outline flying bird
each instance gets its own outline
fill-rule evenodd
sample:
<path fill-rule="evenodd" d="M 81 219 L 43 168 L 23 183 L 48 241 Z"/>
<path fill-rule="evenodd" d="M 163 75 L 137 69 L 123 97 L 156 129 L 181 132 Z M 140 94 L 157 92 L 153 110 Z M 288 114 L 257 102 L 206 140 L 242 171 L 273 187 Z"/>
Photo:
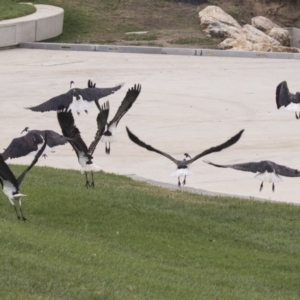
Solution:
<path fill-rule="evenodd" d="M 100 109 L 100 111 L 97 117 L 97 126 L 98 128 L 94 139 L 89 148 L 87 146 L 81 137 L 79 129 L 75 125 L 74 118 L 71 111 L 66 108 L 62 108 L 58 110 L 57 115 L 58 120 L 63 134 L 68 140 L 71 145 L 75 151 L 80 165 L 81 165 L 81 172 L 85 173 L 86 181 L 85 185 L 88 189 L 89 186 L 95 187 L 94 186 L 93 172 L 99 171 L 100 167 L 94 164 L 92 160 L 93 158 L 92 156 L 101 137 L 104 131 L 105 123 L 106 125 L 109 112 L 109 102 L 105 102 Z M 91 183 L 89 182 L 87 172 L 89 172 L 90 170 L 92 179 Z"/>
<path fill-rule="evenodd" d="M 21 206 L 21 201 L 22 197 L 27 196 L 19 193 L 19 188 L 28 171 L 35 165 L 40 157 L 44 151 L 47 144 L 47 133 L 45 136 L 44 142 L 42 146 L 36 154 L 32 162 L 21 174 L 17 179 L 8 166 L 5 162 L 2 156 L 0 154 L 0 180 L 2 187 L 3 192 L 13 206 L 17 215 L 17 219 L 25 221 L 27 220 L 24 215 Z M 17 201 L 20 213 L 18 213 L 18 210 L 14 202 Z"/>
<path fill-rule="evenodd" d="M 244 130 L 241 130 L 239 133 L 232 137 L 224 143 L 214 147 L 212 147 L 204 151 L 192 158 L 190 157 L 188 153 L 184 154 L 185 158 L 182 160 L 177 160 L 170 155 L 155 148 L 150 145 L 147 145 L 136 136 L 126 127 L 129 138 L 135 143 L 140 146 L 147 149 L 147 150 L 155 152 L 164 156 L 174 162 L 177 166 L 177 170 L 170 175 L 178 177 L 178 186 L 181 187 L 180 177 L 185 177 L 181 185 L 186 185 L 186 176 L 192 174 L 188 167 L 191 164 L 195 161 L 204 156 L 214 152 L 218 152 L 235 144 L 240 138 Z"/>
<path fill-rule="evenodd" d="M 242 171 L 250 172 L 255 173 L 259 173 L 254 177 L 261 181 L 260 190 L 258 191 L 262 191 L 264 182 L 272 183 L 272 191 L 275 192 L 275 183 L 283 181 L 279 175 L 289 177 L 300 177 L 300 170 L 290 168 L 283 165 L 279 165 L 271 161 L 250 162 L 246 163 L 227 165 L 223 165 L 215 164 L 211 162 L 206 160 L 205 163 L 212 165 L 216 167 L 225 168 L 230 168 Z"/>
<path fill-rule="evenodd" d="M 102 140 L 100 141 L 105 143 L 105 148 L 106 154 L 110 154 L 110 144 L 116 141 L 115 136 L 114 138 L 113 134 L 120 120 L 131 107 L 138 97 L 140 93 L 141 89 L 141 85 L 139 84 L 135 84 L 132 88 L 128 89 L 126 95 L 116 113 L 112 120 L 108 123 L 106 124 L 105 129 L 105 130 L 101 139 Z"/>
<path fill-rule="evenodd" d="M 120 89 L 124 84 L 124 83 L 118 85 L 113 87 L 107 88 L 103 88 L 89 87 L 81 89 L 79 88 L 74 88 L 74 83 L 75 82 L 71 81 L 70 86 L 71 87 L 69 91 L 65 93 L 58 96 L 54 97 L 39 105 L 32 107 L 28 107 L 27 109 L 38 112 L 56 111 L 60 108 L 67 108 L 68 110 L 72 110 L 72 112 L 76 112 L 79 114 L 83 111 L 87 112 L 90 104 L 94 101 L 100 111 L 100 106 L 98 101 L 102 98 L 112 94 Z"/>
<path fill-rule="evenodd" d="M 276 90 L 276 102 L 278 110 L 281 106 L 284 106 L 286 110 L 293 111 L 295 111 L 295 115 L 296 119 L 300 119 L 300 93 L 296 92 L 296 94 L 294 94 L 290 93 L 286 81 L 282 81 L 277 87 Z M 297 112 L 299 113 L 297 116 Z"/>
<path fill-rule="evenodd" d="M 36 155 L 36 154 L 42 146 L 44 142 L 45 137 L 47 134 L 47 143 L 42 156 L 46 158 L 47 153 L 54 151 L 52 149 L 57 146 L 67 144 L 67 139 L 61 135 L 60 135 L 54 131 L 50 130 L 31 130 L 27 127 L 20 133 L 27 132 L 27 134 L 18 138 L 14 138 L 2 154 L 1 154 L 4 160 L 10 159 L 17 158 L 31 154 L 32 155 Z"/>

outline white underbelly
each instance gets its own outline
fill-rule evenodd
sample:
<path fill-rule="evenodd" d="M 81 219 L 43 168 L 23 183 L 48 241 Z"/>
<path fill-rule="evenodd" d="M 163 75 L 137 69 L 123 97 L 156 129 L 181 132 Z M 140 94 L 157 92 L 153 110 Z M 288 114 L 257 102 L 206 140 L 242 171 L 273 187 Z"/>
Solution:
<path fill-rule="evenodd" d="M 181 168 L 183 169 L 178 169 L 172 173 L 171 174 L 170 176 L 175 177 L 175 176 L 178 177 L 188 176 L 193 174 L 193 172 L 192 172 L 187 168 Z"/>
<path fill-rule="evenodd" d="M 270 173 L 266 171 L 264 173 L 260 173 L 255 176 L 255 178 L 261 181 L 271 183 L 281 182 L 282 181 L 281 177 L 280 177 L 274 173 Z"/>
<path fill-rule="evenodd" d="M 300 104 L 291 102 L 290 104 L 285 107 L 285 109 L 289 111 L 300 112 Z"/>

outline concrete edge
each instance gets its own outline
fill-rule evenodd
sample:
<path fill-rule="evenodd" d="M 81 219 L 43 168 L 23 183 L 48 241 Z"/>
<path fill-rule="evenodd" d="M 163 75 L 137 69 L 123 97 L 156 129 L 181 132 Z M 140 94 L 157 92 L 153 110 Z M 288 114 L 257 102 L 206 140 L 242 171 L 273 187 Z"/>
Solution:
<path fill-rule="evenodd" d="M 157 47 L 135 46 L 109 45 L 85 44 L 52 43 L 45 43 L 41 42 L 37 43 L 33 42 L 22 42 L 19 46 L 20 48 L 33 49 L 58 50 L 81 51 L 113 52 L 114 53 L 128 53 L 151 54 L 178 55 L 201 56 L 229 57 L 250 58 L 259 58 L 282 59 L 300 59 L 300 53 L 290 53 L 268 52 L 237 51 L 228 50 L 224 50 L 188 48 L 177 48 Z"/>
<path fill-rule="evenodd" d="M 18 18 L 7 20 L 0 21 L 0 47 L 1 49 L 6 47 L 15 46 L 23 42 L 32 42 L 44 40 L 52 38 L 62 34 L 63 28 L 64 10 L 59 7 L 48 5 L 42 5 L 38 4 L 34 5 L 36 9 L 36 12 L 32 14 Z"/>
<path fill-rule="evenodd" d="M 137 176 L 133 174 L 129 174 L 131 175 L 122 175 L 131 178 L 132 180 L 139 181 L 149 184 L 153 186 L 160 187 L 180 192 L 186 192 L 194 194 L 222 197 L 227 197 L 243 199 L 247 200 L 265 202 L 269 202 L 273 204 L 275 203 L 279 204 L 300 205 L 300 204 L 295 203 L 291 202 L 284 202 L 272 200 L 264 198 L 262 198 L 247 196 L 233 194 L 229 194 L 214 192 L 208 191 L 203 189 L 199 189 L 190 187 L 184 187 L 178 188 L 178 186 L 173 184 L 165 183 L 152 180 Z"/>

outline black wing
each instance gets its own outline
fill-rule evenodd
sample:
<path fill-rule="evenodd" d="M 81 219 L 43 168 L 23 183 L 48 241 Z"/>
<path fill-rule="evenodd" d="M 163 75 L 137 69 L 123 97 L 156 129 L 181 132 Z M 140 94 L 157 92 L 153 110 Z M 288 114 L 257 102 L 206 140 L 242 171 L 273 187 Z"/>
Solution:
<path fill-rule="evenodd" d="M 276 174 L 288 177 L 300 177 L 300 172 L 299 170 L 290 168 L 283 165 L 279 165 L 275 163 L 273 163 L 273 167 L 275 171 Z"/>
<path fill-rule="evenodd" d="M 192 163 L 198 159 L 202 157 L 211 153 L 216 152 L 222 151 L 222 150 L 231 146 L 237 142 L 240 138 L 244 130 L 241 130 L 239 133 L 232 137 L 224 143 L 220 145 L 210 148 L 197 155 L 191 159 L 186 161 L 187 166 L 188 165 Z"/>
<path fill-rule="evenodd" d="M 31 131 L 26 134 L 26 135 L 16 138 L 15 137 L 12 141 L 2 154 L 1 154 L 4 160 L 11 158 L 11 159 L 20 157 L 28 155 L 30 152 L 37 151 L 38 149 L 38 145 L 43 143 L 43 138 L 38 134 Z"/>
<path fill-rule="evenodd" d="M 58 121 L 62 130 L 63 136 L 67 138 L 69 142 L 72 146 L 76 152 L 77 156 L 78 155 L 77 150 L 83 151 L 85 153 L 89 152 L 85 143 L 82 139 L 80 133 L 78 129 L 75 125 L 74 118 L 71 111 L 67 111 L 67 108 L 59 108 L 58 112 L 57 110 L 57 115 Z"/>
<path fill-rule="evenodd" d="M 92 155 L 94 152 L 98 143 L 102 136 L 106 125 L 109 113 L 109 102 L 107 101 L 100 109 L 100 111 L 97 117 L 97 125 L 98 129 L 96 133 L 94 141 L 91 144 L 88 150 L 88 152 Z"/>
<path fill-rule="evenodd" d="M 127 132 L 129 137 L 131 140 L 132 141 L 141 147 L 146 148 L 147 150 L 155 152 L 164 156 L 171 160 L 177 165 L 180 163 L 179 161 L 175 159 L 171 156 L 170 155 L 152 147 L 151 145 L 148 145 L 143 142 L 136 136 L 130 131 L 128 127 L 126 127 Z"/>
<path fill-rule="evenodd" d="M 80 90 L 80 93 L 84 100 L 89 101 L 97 101 L 102 98 L 112 94 L 120 89 L 124 84 L 124 83 L 118 85 L 114 87 L 108 88 L 100 88 L 92 87 L 92 84 L 94 83 L 91 82 L 89 87 Z"/>
<path fill-rule="evenodd" d="M 203 161 L 208 164 L 212 165 L 216 167 L 225 168 L 230 168 L 242 171 L 250 172 L 255 173 L 259 172 L 260 173 L 265 171 L 265 169 L 262 163 L 263 162 L 253 162 L 237 164 L 227 165 L 223 165 L 215 164 L 207 160 Z"/>
<path fill-rule="evenodd" d="M 45 135 L 44 143 L 43 144 L 41 148 L 37 153 L 34 158 L 32 162 L 21 174 L 18 178 L 17 181 L 19 185 L 20 185 L 28 171 L 35 165 L 40 157 L 44 151 L 47 144 L 47 135 Z"/>
<path fill-rule="evenodd" d="M 111 132 L 118 124 L 121 119 L 125 114 L 131 107 L 136 100 L 140 93 L 141 89 L 141 85 L 139 84 L 133 86 L 135 87 L 130 88 L 127 92 L 126 95 L 117 111 L 113 119 L 109 122 L 108 126 L 108 130 Z"/>
<path fill-rule="evenodd" d="M 45 138 L 45 135 L 47 135 L 47 145 L 52 148 L 57 146 L 66 144 L 68 142 L 66 138 L 62 135 L 59 134 L 54 131 L 50 130 L 33 130 L 30 132 L 34 132 L 33 131 L 41 135 Z"/>
<path fill-rule="evenodd" d="M 18 182 L 16 178 L 8 166 L 5 162 L 1 154 L 0 156 L 0 177 L 4 180 L 6 180 L 12 183 L 16 188 L 18 191 L 19 186 Z"/>
<path fill-rule="evenodd" d="M 286 81 L 283 81 L 277 86 L 276 91 L 276 102 L 278 110 L 281 106 L 285 106 L 285 107 L 290 104 L 291 100 L 290 99 L 288 86 Z"/>
<path fill-rule="evenodd" d="M 41 104 L 34 107 L 29 107 L 25 109 L 28 109 L 38 112 L 57 111 L 58 109 L 58 107 L 69 107 L 73 100 L 73 94 L 71 89 L 69 92 L 60 95 L 52 98 Z"/>

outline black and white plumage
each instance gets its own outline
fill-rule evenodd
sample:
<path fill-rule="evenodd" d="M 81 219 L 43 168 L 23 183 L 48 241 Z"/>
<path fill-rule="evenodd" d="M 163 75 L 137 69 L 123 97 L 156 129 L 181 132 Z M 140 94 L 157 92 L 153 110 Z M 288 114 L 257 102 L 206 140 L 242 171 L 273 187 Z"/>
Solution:
<path fill-rule="evenodd" d="M 3 192 L 14 207 L 18 219 L 24 221 L 28 220 L 24 217 L 21 205 L 21 201 L 22 197 L 27 196 L 19 193 L 19 187 L 28 171 L 35 165 L 42 154 L 47 144 L 47 133 L 45 139 L 42 146 L 37 153 L 34 158 L 32 162 L 21 174 L 17 179 L 8 166 L 5 162 L 2 156 L 0 154 L 0 179 L 2 187 Z M 18 210 L 15 205 L 15 201 L 17 201 L 19 205 L 20 214 L 19 215 Z"/>
<path fill-rule="evenodd" d="M 101 139 L 102 140 L 100 141 L 105 143 L 105 148 L 106 154 L 110 154 L 110 144 L 116 141 L 115 136 L 114 138 L 113 134 L 120 120 L 131 107 L 138 97 L 141 91 L 141 85 L 139 84 L 135 84 L 132 88 L 128 89 L 126 95 L 118 109 L 113 119 L 105 126 L 105 130 Z"/>
<path fill-rule="evenodd" d="M 148 145 L 143 142 L 136 136 L 126 127 L 129 138 L 135 143 L 140 146 L 150 151 L 152 151 L 162 155 L 174 162 L 177 166 L 177 170 L 170 175 L 178 177 L 178 186 L 181 187 L 180 177 L 184 177 L 182 184 L 185 185 L 186 183 L 186 176 L 192 174 L 188 167 L 191 164 L 195 161 L 204 156 L 214 152 L 218 152 L 235 144 L 240 138 L 244 130 L 241 130 L 239 133 L 232 137 L 224 143 L 214 147 L 212 147 L 204 151 L 192 158 L 186 153 L 184 154 L 185 158 L 182 160 L 177 160 L 170 155 L 155 148 L 150 145 Z M 185 159 L 189 157 L 191 159 Z"/>
<path fill-rule="evenodd" d="M 225 168 L 230 168 L 242 171 L 250 172 L 255 173 L 259 173 L 254 177 L 261 181 L 260 192 L 263 188 L 263 183 L 265 182 L 272 183 L 272 187 L 273 193 L 275 190 L 275 183 L 282 181 L 279 175 L 289 177 L 300 177 L 300 170 L 290 168 L 283 165 L 279 165 L 271 161 L 250 162 L 246 163 L 227 165 L 223 165 L 215 164 L 209 161 L 203 161 L 216 167 Z"/>
<path fill-rule="evenodd" d="M 293 111 L 295 112 L 296 119 L 300 119 L 300 113 L 298 116 L 296 112 L 300 112 L 300 93 L 296 92 L 296 94 L 294 94 L 290 93 L 286 81 L 283 81 L 277 86 L 276 91 L 276 102 L 278 110 L 281 106 L 284 106 L 286 110 Z"/>
<path fill-rule="evenodd" d="M 36 154 L 42 146 L 44 142 L 45 137 L 47 134 L 47 143 L 42 156 L 46 157 L 49 152 L 55 147 L 57 146 L 66 144 L 67 142 L 66 138 L 51 130 L 31 130 L 27 127 L 20 133 L 27 132 L 26 136 L 17 137 L 19 138 L 14 138 L 2 154 L 1 154 L 4 160 L 10 159 L 17 158 L 28 155 L 28 154 L 32 155 L 36 155 Z"/>
<path fill-rule="evenodd" d="M 87 189 L 90 186 L 94 187 L 93 172 L 99 171 L 100 167 L 94 164 L 92 160 L 93 158 L 92 156 L 101 137 L 104 131 L 105 123 L 106 125 L 109 112 L 109 101 L 100 107 L 100 111 L 97 117 L 97 126 L 98 128 L 94 140 L 91 144 L 89 149 L 81 137 L 80 132 L 75 125 L 74 118 L 71 111 L 65 108 L 63 108 L 57 112 L 57 117 L 63 134 L 68 140 L 71 145 L 75 151 L 80 165 L 81 165 L 81 172 L 85 173 L 86 179 L 86 185 Z M 87 172 L 90 171 L 92 175 L 92 182 L 90 183 L 88 179 Z"/>
<path fill-rule="evenodd" d="M 58 96 L 54 97 L 43 103 L 39 105 L 32 107 L 28 107 L 27 109 L 38 112 L 56 111 L 60 108 L 66 108 L 70 111 L 79 113 L 83 111 L 87 112 L 89 107 L 92 102 L 96 102 L 95 103 L 100 111 L 100 107 L 98 101 L 102 98 L 112 94 L 120 89 L 124 84 L 124 83 L 118 85 L 113 87 L 106 88 L 102 88 L 90 87 L 81 89 L 79 88 L 74 88 L 74 83 L 75 82 L 71 81 L 71 89 L 67 92 Z"/>

